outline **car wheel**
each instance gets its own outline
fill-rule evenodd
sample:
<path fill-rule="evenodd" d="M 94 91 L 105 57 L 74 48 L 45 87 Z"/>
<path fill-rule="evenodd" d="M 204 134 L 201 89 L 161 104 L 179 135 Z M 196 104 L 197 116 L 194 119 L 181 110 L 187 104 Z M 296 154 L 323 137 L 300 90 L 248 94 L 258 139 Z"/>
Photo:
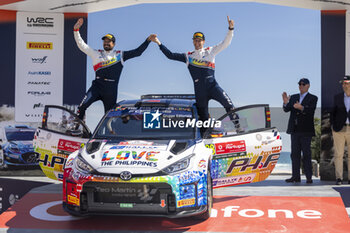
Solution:
<path fill-rule="evenodd" d="M 197 218 L 195 219 L 203 220 L 207 220 L 211 215 L 213 204 L 213 192 L 212 181 L 210 171 L 208 171 L 207 180 L 207 210 L 203 213 L 193 217 Z"/>
<path fill-rule="evenodd" d="M 0 147 L 0 169 L 6 169 L 7 168 L 7 164 L 5 163 L 5 159 L 3 151 L 1 148 L 1 145 Z"/>

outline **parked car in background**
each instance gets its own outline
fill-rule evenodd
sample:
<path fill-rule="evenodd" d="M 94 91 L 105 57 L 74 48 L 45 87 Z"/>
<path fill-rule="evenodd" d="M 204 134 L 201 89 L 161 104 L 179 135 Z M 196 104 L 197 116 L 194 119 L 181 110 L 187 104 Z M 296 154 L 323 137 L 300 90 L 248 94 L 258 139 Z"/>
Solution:
<path fill-rule="evenodd" d="M 13 126 L 8 126 L 1 128 L 0 133 L 0 143 L 1 147 L 0 158 L 0 167 L 7 168 L 9 165 L 14 166 L 29 166 L 38 165 L 38 153 L 35 152 L 33 146 L 33 140 L 36 129 L 25 125 L 15 125 Z"/>

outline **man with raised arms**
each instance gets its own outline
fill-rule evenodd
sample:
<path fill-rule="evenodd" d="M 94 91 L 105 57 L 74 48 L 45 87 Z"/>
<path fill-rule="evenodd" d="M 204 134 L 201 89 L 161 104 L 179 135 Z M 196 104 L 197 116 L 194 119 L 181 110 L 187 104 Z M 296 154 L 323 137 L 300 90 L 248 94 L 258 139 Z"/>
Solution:
<path fill-rule="evenodd" d="M 149 45 L 150 41 L 156 37 L 154 34 L 150 35 L 138 48 L 127 51 L 113 50 L 115 46 L 115 37 L 111 34 L 107 34 L 102 37 L 104 50 L 96 50 L 89 47 L 83 40 L 80 35 L 79 30 L 83 23 L 83 18 L 79 18 L 74 27 L 74 37 L 79 49 L 87 55 L 91 57 L 96 76 L 91 86 L 87 92 L 78 108 L 78 117 L 83 120 L 87 108 L 96 101 L 101 100 L 103 103 L 105 112 L 111 109 L 116 103 L 119 79 L 125 62 L 127 60 L 141 55 Z"/>
<path fill-rule="evenodd" d="M 227 16 L 228 26 L 228 31 L 224 40 L 220 43 L 212 47 L 204 47 L 205 37 L 202 32 L 197 32 L 193 34 L 193 43 L 195 50 L 187 53 L 172 53 L 165 45 L 161 43 L 158 37 L 153 37 L 152 41 L 158 44 L 160 49 L 166 57 L 172 60 L 175 60 L 186 63 L 193 80 L 198 111 L 199 116 L 202 121 L 209 119 L 208 106 L 209 100 L 213 99 L 219 102 L 226 109 L 227 113 L 235 108 L 231 100 L 227 94 L 219 85 L 215 79 L 214 73 L 215 71 L 215 56 L 230 45 L 233 35 L 234 25 L 234 21 Z"/>

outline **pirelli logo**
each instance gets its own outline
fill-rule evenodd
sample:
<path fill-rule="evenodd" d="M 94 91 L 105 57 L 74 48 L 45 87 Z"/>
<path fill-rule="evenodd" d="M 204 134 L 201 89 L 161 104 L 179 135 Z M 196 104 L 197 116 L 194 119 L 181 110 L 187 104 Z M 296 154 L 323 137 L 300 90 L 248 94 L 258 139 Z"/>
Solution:
<path fill-rule="evenodd" d="M 51 42 L 27 42 L 27 49 L 35 49 L 48 50 L 52 50 L 53 48 L 53 43 Z"/>
<path fill-rule="evenodd" d="M 69 195 L 67 195 L 68 199 L 68 202 L 79 206 L 79 199 L 76 197 Z"/>
<path fill-rule="evenodd" d="M 190 198 L 192 199 L 188 199 L 180 200 L 178 201 L 177 204 L 178 207 L 191 206 L 195 204 L 195 198 Z"/>

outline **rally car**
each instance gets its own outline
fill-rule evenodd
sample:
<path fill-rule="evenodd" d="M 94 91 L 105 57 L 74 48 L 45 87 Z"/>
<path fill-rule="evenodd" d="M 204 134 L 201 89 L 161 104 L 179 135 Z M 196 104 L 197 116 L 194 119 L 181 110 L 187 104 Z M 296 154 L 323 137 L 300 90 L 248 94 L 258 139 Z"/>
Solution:
<path fill-rule="evenodd" d="M 63 205 L 65 210 L 73 215 L 110 214 L 176 217 L 195 216 L 204 220 L 210 216 L 213 200 L 213 188 L 217 188 L 261 181 L 267 178 L 277 163 L 282 147 L 281 139 L 277 129 L 271 127 L 269 105 L 254 105 L 238 108 L 215 120 L 211 119 L 205 122 L 198 121 L 197 110 L 193 95 L 146 95 L 137 100 L 120 101 L 115 108 L 106 113 L 92 135 L 84 123 L 80 121 L 74 113 L 59 106 L 45 106 L 42 125 L 37 131 L 34 140 L 35 149 L 40 155 L 39 164 L 48 177 L 63 181 Z"/>
<path fill-rule="evenodd" d="M 15 166 L 33 166 L 38 165 L 37 158 L 38 160 L 38 153 L 34 152 L 33 143 L 34 134 L 37 129 L 24 125 L 15 125 L 13 126 L 7 126 L 0 129 L 0 167 L 5 168 L 10 165 Z"/>

